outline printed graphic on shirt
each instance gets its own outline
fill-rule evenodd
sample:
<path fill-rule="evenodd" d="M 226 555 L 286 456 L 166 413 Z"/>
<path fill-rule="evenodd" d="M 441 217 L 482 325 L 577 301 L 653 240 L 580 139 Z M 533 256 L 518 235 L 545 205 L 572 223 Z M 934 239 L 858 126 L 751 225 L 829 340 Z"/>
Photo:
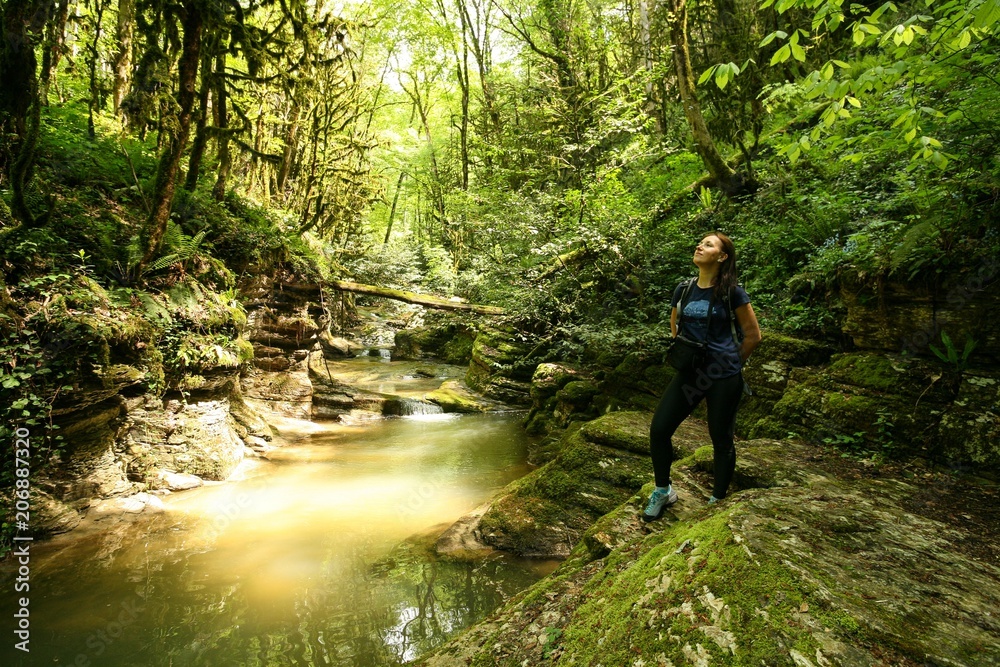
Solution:
<path fill-rule="evenodd" d="M 706 300 L 690 301 L 685 307 L 683 312 L 685 318 L 688 318 L 704 328 L 708 315 L 709 301 Z M 720 312 L 720 307 L 717 303 L 714 308 L 714 312 L 715 316 L 719 316 Z"/>

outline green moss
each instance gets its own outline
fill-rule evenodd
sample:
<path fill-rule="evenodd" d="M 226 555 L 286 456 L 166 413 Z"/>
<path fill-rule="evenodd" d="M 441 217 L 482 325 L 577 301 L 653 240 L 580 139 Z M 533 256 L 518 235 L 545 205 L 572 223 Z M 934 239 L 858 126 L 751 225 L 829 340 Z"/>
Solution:
<path fill-rule="evenodd" d="M 904 362 L 895 360 L 884 354 L 864 353 L 838 355 L 824 372 L 832 378 L 843 383 L 883 392 L 897 392 L 907 388 L 900 384 L 905 382 L 909 373 Z"/>
<path fill-rule="evenodd" d="M 574 380 L 566 383 L 555 395 L 558 401 L 570 404 L 576 406 L 586 406 L 590 401 L 598 392 L 598 387 L 592 381 L 584 380 Z"/>
<path fill-rule="evenodd" d="M 586 601 L 576 609 L 560 640 L 563 651 L 560 664 L 632 664 L 639 658 L 656 665 L 657 655 L 678 665 L 691 662 L 684 654 L 699 645 L 711 664 L 744 665 L 776 664 L 776 656 L 787 655 L 789 645 L 806 655 L 814 654 L 817 644 L 805 628 L 790 621 L 803 602 L 812 601 L 813 590 L 799 579 L 790 568 L 764 554 L 751 555 L 734 539 L 728 524 L 732 512 L 721 512 L 697 524 L 678 523 L 648 537 L 640 546 L 641 554 L 620 550 L 609 556 L 604 568 L 588 580 L 581 597 Z"/>

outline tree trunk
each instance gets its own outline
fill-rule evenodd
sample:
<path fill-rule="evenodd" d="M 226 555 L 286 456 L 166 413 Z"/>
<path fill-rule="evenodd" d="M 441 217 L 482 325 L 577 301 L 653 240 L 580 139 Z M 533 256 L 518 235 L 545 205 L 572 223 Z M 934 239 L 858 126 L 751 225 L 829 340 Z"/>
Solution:
<path fill-rule="evenodd" d="M 216 59 L 216 80 L 214 101 L 217 113 L 218 147 L 218 155 L 219 163 L 216 183 L 213 188 L 213 197 L 217 202 L 224 199 L 229 174 L 231 170 L 230 137 L 229 131 L 226 82 L 224 75 L 225 71 L 226 53 L 223 49 Z"/>
<path fill-rule="evenodd" d="M 643 65 L 646 72 L 645 94 L 646 98 L 646 111 L 649 116 L 655 119 L 657 135 L 662 136 L 665 129 L 662 124 L 655 100 L 654 87 L 654 70 L 652 50 L 651 25 L 651 18 L 649 10 L 649 0 L 638 0 L 639 4 L 640 24 L 640 39 L 642 50 Z"/>
<path fill-rule="evenodd" d="M 119 113 L 121 104 L 130 87 L 131 77 L 133 44 L 135 25 L 135 0 L 119 0 L 118 5 L 117 38 L 118 51 L 115 56 L 114 67 L 114 77 L 113 100 L 115 114 Z M 63 5 L 69 0 L 63 0 Z"/>
<path fill-rule="evenodd" d="M 286 135 L 281 160 L 276 178 L 276 193 L 284 193 L 286 183 L 292 167 L 297 146 L 301 112 L 301 105 L 297 92 L 293 92 L 292 107 L 289 116 L 289 126 Z"/>
<path fill-rule="evenodd" d="M 55 19 L 49 22 L 46 29 L 46 37 L 43 51 L 41 72 L 39 78 L 39 97 L 43 105 L 48 105 L 48 95 L 53 73 L 56 69 L 62 53 L 65 37 L 65 28 L 68 18 L 68 6 L 69 0 L 60 0 L 55 11 Z"/>
<path fill-rule="evenodd" d="M 160 159 L 151 213 L 145 229 L 145 253 L 137 269 L 141 271 L 152 259 L 158 249 L 168 222 L 174 194 L 179 166 L 188 137 L 196 92 L 197 74 L 199 68 L 203 20 L 199 2 L 190 2 L 185 5 L 186 15 L 183 22 L 184 29 L 182 51 L 179 66 L 179 87 L 177 99 L 179 108 L 176 129 L 166 141 L 166 147 Z"/>
<path fill-rule="evenodd" d="M 35 55 L 35 42 L 47 23 L 51 3 L 28 0 L 9 0 L 0 6 L 0 88 L 4 91 L 0 98 L 0 132 L 14 138 L 0 156 L 0 164 L 8 173 L 12 194 L 13 214 L 26 226 L 43 225 L 48 217 L 36 218 L 31 212 L 25 199 L 25 189 L 31 177 L 40 125 L 41 100 L 38 93 L 37 62 Z"/>
<path fill-rule="evenodd" d="M 190 153 L 187 173 L 184 185 L 185 190 L 192 192 L 196 189 L 200 171 L 200 167 L 208 141 L 207 121 L 209 96 L 212 78 L 211 74 L 212 56 L 202 56 L 201 71 L 201 84 L 199 92 L 199 108 L 195 136 Z"/>
<path fill-rule="evenodd" d="M 95 116 L 101 105 L 101 92 L 98 84 L 97 73 L 100 58 L 99 47 L 99 41 L 102 35 L 103 14 L 106 7 L 102 0 L 94 0 L 93 31 L 93 38 L 91 43 L 87 46 L 88 54 L 87 62 L 89 74 L 90 97 L 88 107 L 88 134 L 91 139 L 96 138 Z"/>
<path fill-rule="evenodd" d="M 393 221 L 396 213 L 398 201 L 401 189 L 406 173 L 401 171 L 398 178 L 396 187 L 389 214 L 387 227 L 383 242 L 383 246 L 389 242 L 393 225 Z"/>
<path fill-rule="evenodd" d="M 333 289 L 392 299 L 436 309 L 472 312 L 477 314 L 492 315 L 502 315 L 506 311 L 499 307 L 467 303 L 405 291 L 346 281 L 332 280 L 329 284 Z"/>
<path fill-rule="evenodd" d="M 673 17 L 670 30 L 672 44 L 674 48 L 673 56 L 679 91 L 686 116 L 692 131 L 696 150 L 711 175 L 721 189 L 728 194 L 738 189 L 737 175 L 729 166 L 719 152 L 709 132 L 700 107 L 696 92 L 696 79 L 692 70 L 687 35 L 687 0 L 670 0 L 670 7 Z"/>

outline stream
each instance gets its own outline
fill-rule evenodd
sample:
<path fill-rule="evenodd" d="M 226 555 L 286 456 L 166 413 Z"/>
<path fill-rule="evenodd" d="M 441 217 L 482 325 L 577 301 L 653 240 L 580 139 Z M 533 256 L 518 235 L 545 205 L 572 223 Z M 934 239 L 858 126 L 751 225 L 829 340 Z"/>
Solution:
<path fill-rule="evenodd" d="M 433 552 L 434 539 L 449 525 L 526 471 L 527 440 L 514 414 L 427 414 L 347 423 L 282 422 L 280 432 L 287 445 L 270 451 L 267 459 L 246 460 L 230 480 L 163 497 L 165 510 L 127 522 L 68 534 L 31 546 L 31 654 L 14 651 L 9 637 L 2 648 L 3 665 L 212 666 L 341 665 L 359 667 L 395 665 L 410 661 L 493 612 L 501 603 L 552 570 L 555 564 L 528 561 L 497 554 L 470 563 L 438 558 Z M 4 590 L 12 590 L 12 573 L 5 568 L 2 575 Z M 361 360 L 352 372 L 369 375 Z"/>

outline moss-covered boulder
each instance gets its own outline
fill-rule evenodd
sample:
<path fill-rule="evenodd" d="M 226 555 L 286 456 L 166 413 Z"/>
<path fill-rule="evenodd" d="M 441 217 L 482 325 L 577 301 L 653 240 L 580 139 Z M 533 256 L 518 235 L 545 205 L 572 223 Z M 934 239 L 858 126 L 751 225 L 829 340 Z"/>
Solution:
<path fill-rule="evenodd" d="M 974 531 L 911 511 L 920 487 L 901 481 L 838 476 L 838 468 L 826 468 L 813 449 L 796 443 L 745 442 L 742 455 L 759 470 L 785 465 L 782 485 L 739 492 L 718 505 L 690 507 L 674 518 L 645 525 L 636 519 L 644 496 L 636 495 L 597 521 L 559 569 L 514 599 L 500 612 L 417 662 L 426 667 L 553 665 L 774 665 L 792 667 L 831 665 L 933 664 L 972 667 L 988 664 L 1000 653 L 1000 626 L 993 617 L 1000 603 L 1000 570 L 961 546 L 976 537 Z"/>
<path fill-rule="evenodd" d="M 488 328 L 483 328 L 478 333 L 472 348 L 468 371 L 465 379 L 470 388 L 490 398 L 512 405 L 530 405 L 530 382 L 536 365 L 526 359 L 533 346 L 530 342 L 514 332 Z"/>
<path fill-rule="evenodd" d="M 652 476 L 648 452 L 649 415 L 641 413 L 612 413 L 574 429 L 569 429 L 558 446 L 558 452 L 552 460 L 513 484 L 495 501 L 481 519 L 479 527 L 482 541 L 492 546 L 528 556 L 565 557 L 583 534 L 596 520 L 636 492 Z"/>
<path fill-rule="evenodd" d="M 624 409 L 639 409 L 651 411 L 655 409 L 664 390 L 675 372 L 665 361 L 662 352 L 658 354 L 644 351 L 631 352 L 612 370 L 606 373 L 601 383 L 601 390 L 614 401 L 610 405 Z"/>
<path fill-rule="evenodd" d="M 470 391 L 466 385 L 460 380 L 450 380 L 443 383 L 440 388 L 426 395 L 425 400 L 440 406 L 445 413 L 478 413 L 485 412 L 498 407 L 495 402 L 489 401 Z"/>
<path fill-rule="evenodd" d="M 862 451 L 874 451 L 894 454 L 927 452 L 942 412 L 953 399 L 954 388 L 935 365 L 912 357 L 866 352 L 836 355 L 828 366 L 792 369 L 783 396 L 774 405 L 769 414 L 748 429 L 752 436 L 785 437 L 790 432 L 812 440 L 836 443 Z"/>
<path fill-rule="evenodd" d="M 569 422 L 590 420 L 597 416 L 594 399 L 599 394 L 599 388 L 590 373 L 574 365 L 559 363 L 545 363 L 537 365 L 532 377 L 530 391 L 532 406 L 525 420 L 526 429 L 529 433 L 544 434 L 566 427 Z"/>
<path fill-rule="evenodd" d="M 753 396 L 743 398 L 737 417 L 737 433 L 749 437 L 759 437 L 774 434 L 761 432 L 757 427 L 759 421 L 771 415 L 775 403 L 780 400 L 786 389 L 792 370 L 801 367 L 812 367 L 827 363 L 835 351 L 827 345 L 770 332 L 766 332 L 761 342 L 744 370 L 744 378 L 751 387 Z"/>
<path fill-rule="evenodd" d="M 392 355 L 394 360 L 414 360 L 429 357 L 439 358 L 449 364 L 467 365 L 472 357 L 473 344 L 477 336 L 475 331 L 464 325 L 455 322 L 439 326 L 396 330 Z"/>
<path fill-rule="evenodd" d="M 951 464 L 959 465 L 973 463 L 977 469 L 988 468 L 1000 471 L 1000 374 L 979 371 L 964 373 L 961 378 L 959 389 L 954 401 L 944 410 L 934 439 L 929 447 L 933 455 Z"/>

